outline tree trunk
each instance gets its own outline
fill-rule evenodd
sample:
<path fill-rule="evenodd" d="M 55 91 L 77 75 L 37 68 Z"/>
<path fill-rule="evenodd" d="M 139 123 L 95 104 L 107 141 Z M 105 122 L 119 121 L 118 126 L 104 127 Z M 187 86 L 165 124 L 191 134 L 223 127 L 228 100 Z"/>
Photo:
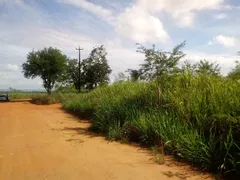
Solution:
<path fill-rule="evenodd" d="M 49 95 L 51 95 L 51 89 L 47 89 L 48 96 Z"/>

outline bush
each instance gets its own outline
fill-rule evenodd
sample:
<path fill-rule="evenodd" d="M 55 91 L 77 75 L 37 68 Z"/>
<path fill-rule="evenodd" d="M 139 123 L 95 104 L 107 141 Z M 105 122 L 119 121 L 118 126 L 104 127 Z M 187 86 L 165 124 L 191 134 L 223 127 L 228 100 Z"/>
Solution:
<path fill-rule="evenodd" d="M 50 95 L 44 95 L 40 96 L 36 96 L 32 98 L 31 103 L 39 105 L 46 105 L 59 103 L 60 101 L 54 97 Z"/>
<path fill-rule="evenodd" d="M 194 76 L 186 72 L 175 76 L 163 77 L 159 88 L 155 82 L 145 83 L 135 83 L 129 82 L 121 83 L 117 83 L 110 86 L 99 88 L 87 94 L 81 95 L 77 98 L 70 101 L 63 101 L 63 107 L 67 110 L 88 116 L 92 122 L 92 129 L 102 132 L 111 139 L 127 139 L 137 141 L 149 146 L 155 145 L 160 146 L 164 143 L 164 148 L 183 159 L 200 166 L 201 168 L 225 174 L 231 172 L 240 173 L 240 132 L 239 134 L 240 121 L 239 117 L 240 113 L 240 84 L 225 78 L 206 75 L 202 74 L 197 76 Z"/>

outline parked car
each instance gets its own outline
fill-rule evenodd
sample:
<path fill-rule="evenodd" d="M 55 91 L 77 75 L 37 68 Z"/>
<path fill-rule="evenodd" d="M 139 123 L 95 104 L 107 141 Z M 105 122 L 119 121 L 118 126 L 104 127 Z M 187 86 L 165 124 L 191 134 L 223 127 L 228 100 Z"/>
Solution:
<path fill-rule="evenodd" d="M 10 99 L 8 95 L 9 94 L 0 94 L 0 101 L 10 101 Z"/>

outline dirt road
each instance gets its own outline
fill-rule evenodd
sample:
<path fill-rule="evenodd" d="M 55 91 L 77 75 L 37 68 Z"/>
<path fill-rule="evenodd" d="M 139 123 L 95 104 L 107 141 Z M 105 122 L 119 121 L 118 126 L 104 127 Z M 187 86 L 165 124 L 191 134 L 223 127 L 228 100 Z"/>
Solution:
<path fill-rule="evenodd" d="M 146 180 L 189 179 L 212 179 L 207 175 L 202 175 L 184 166 L 175 165 L 172 161 L 167 161 L 163 166 L 155 163 L 150 153 L 137 147 L 132 146 L 115 142 L 110 143 L 101 137 L 95 137 L 88 133 L 86 129 L 89 125 L 86 121 L 79 122 L 72 116 L 64 112 L 60 109 L 60 105 L 42 106 L 33 105 L 27 102 L 17 102 L 13 103 L 0 103 L 0 180 Z"/>

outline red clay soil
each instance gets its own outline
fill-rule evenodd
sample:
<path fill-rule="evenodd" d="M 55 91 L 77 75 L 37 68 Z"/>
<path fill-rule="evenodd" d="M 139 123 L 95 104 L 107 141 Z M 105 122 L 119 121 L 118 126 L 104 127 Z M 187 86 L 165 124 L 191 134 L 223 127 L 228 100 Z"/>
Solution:
<path fill-rule="evenodd" d="M 180 179 L 213 179 L 207 174 L 203 174 L 193 170 L 189 167 L 180 165 L 171 160 L 167 160 L 165 164 L 161 165 L 157 164 L 150 152 L 141 148 L 115 142 L 110 143 L 102 137 L 93 136 L 86 131 L 89 123 L 85 121 L 79 122 L 72 116 L 61 110 L 60 105 L 40 106 L 34 105 L 27 102 L 16 102 L 12 103 L 0 103 L 0 180 L 157 180 Z"/>

